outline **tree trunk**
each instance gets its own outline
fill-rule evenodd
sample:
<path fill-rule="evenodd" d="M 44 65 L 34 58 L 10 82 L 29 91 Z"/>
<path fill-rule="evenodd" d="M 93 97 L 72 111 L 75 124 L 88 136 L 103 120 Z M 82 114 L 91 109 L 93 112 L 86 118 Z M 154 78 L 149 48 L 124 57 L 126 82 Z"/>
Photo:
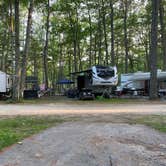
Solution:
<path fill-rule="evenodd" d="M 15 67 L 14 52 L 13 54 L 14 50 L 14 26 L 13 11 L 12 0 L 10 0 L 9 3 L 9 7 L 10 13 L 9 18 L 9 22 L 10 28 L 9 26 L 10 40 L 10 54 L 12 61 L 12 66 L 11 64 L 12 70 L 11 69 L 12 73 L 13 75 L 14 73 Z"/>
<path fill-rule="evenodd" d="M 48 88 L 48 64 L 47 60 L 48 52 L 48 45 L 49 35 L 50 19 L 49 21 L 50 17 L 50 0 L 47 0 L 47 13 L 46 28 L 46 35 L 45 44 L 43 52 L 43 56 L 44 70 L 44 80 L 46 91 Z"/>
<path fill-rule="evenodd" d="M 101 49 L 102 43 L 102 36 L 101 23 L 101 12 L 99 8 L 98 10 L 99 15 L 98 20 L 98 65 L 101 65 L 102 64 L 101 60 L 102 62 L 102 56 L 101 58 L 102 54 L 101 56 L 102 52 L 102 47 Z"/>
<path fill-rule="evenodd" d="M 158 24 L 158 15 L 159 1 L 157 0 L 152 0 L 152 16 L 151 33 L 151 38 L 150 55 L 150 68 L 151 72 L 150 85 L 150 99 L 154 99 L 158 98 L 158 94 L 157 81 L 157 40 Z"/>
<path fill-rule="evenodd" d="M 163 50 L 163 68 L 166 72 L 166 33 L 165 28 L 164 17 L 164 13 L 163 0 L 159 0 L 159 9 L 160 19 L 161 33 L 162 46 Z"/>
<path fill-rule="evenodd" d="M 80 45 L 79 34 L 78 30 L 79 20 L 78 9 L 77 8 L 79 7 L 76 7 L 75 11 L 76 9 L 76 19 L 75 28 L 76 38 L 77 50 L 77 54 L 79 61 L 79 71 L 82 70 L 82 65 L 81 56 Z"/>
<path fill-rule="evenodd" d="M 7 37 L 7 30 L 5 22 L 6 22 L 7 18 L 6 14 L 7 10 L 5 4 L 2 8 L 2 22 L 4 23 L 3 26 L 3 31 L 2 42 L 3 40 L 2 45 L 2 49 L 1 64 L 1 70 L 5 72 L 5 67 L 6 63 L 5 60 L 7 55 L 6 54 L 7 39 L 6 41 Z"/>
<path fill-rule="evenodd" d="M 125 2 L 124 7 L 124 39 L 125 53 L 125 73 L 128 73 L 128 61 L 129 57 L 128 52 L 128 39 L 127 24 L 127 20 L 128 6 L 128 1 L 126 0 L 125 0 L 124 4 Z"/>
<path fill-rule="evenodd" d="M 19 16 L 19 0 L 15 0 L 15 74 L 14 78 L 13 93 L 13 100 L 18 101 L 20 98 L 20 73 L 21 75 L 20 70 L 20 62 L 19 64 L 20 56 L 20 45 L 19 32 L 20 34 L 19 25 L 20 21 Z"/>
<path fill-rule="evenodd" d="M 70 11 L 68 15 L 69 17 L 70 23 L 70 27 L 73 34 L 73 46 L 74 52 L 73 50 L 74 64 L 74 72 L 77 72 L 78 71 L 77 64 L 77 38 L 76 29 L 75 25 L 76 27 L 75 23 L 73 23 L 71 14 Z"/>
<path fill-rule="evenodd" d="M 97 62 L 97 35 L 95 35 L 95 39 L 93 40 L 95 40 L 94 45 L 94 63 L 96 66 Z"/>
<path fill-rule="evenodd" d="M 38 55 L 34 53 L 34 69 L 33 73 L 35 77 L 38 77 L 38 63 L 36 55 Z"/>
<path fill-rule="evenodd" d="M 110 7 L 111 11 L 110 15 L 111 23 L 111 65 L 114 66 L 115 66 L 115 59 L 114 44 L 114 10 L 112 1 L 114 0 L 110 0 Z"/>
<path fill-rule="evenodd" d="M 146 68 L 145 66 L 145 71 L 149 71 L 150 70 L 149 59 L 149 50 L 148 41 L 145 41 L 145 62 L 146 66 L 145 64 Z"/>
<path fill-rule="evenodd" d="M 108 54 L 108 48 L 107 35 L 106 22 L 106 18 L 105 5 L 103 0 L 102 1 L 102 17 L 103 25 L 104 35 L 105 49 L 106 56 L 105 57 L 105 64 L 108 65 L 109 64 L 109 60 L 107 59 L 109 59 Z"/>
<path fill-rule="evenodd" d="M 28 14 L 27 26 L 26 31 L 26 37 L 24 49 L 22 61 L 22 66 L 21 77 L 20 90 L 22 94 L 23 94 L 25 82 L 27 67 L 27 60 L 29 52 L 30 38 L 31 31 L 32 21 L 33 5 L 33 0 L 30 0 L 30 2 Z"/>
<path fill-rule="evenodd" d="M 88 16 L 89 30 L 90 39 L 89 52 L 89 65 L 91 68 L 92 62 L 92 20 L 90 10 L 91 10 L 89 6 L 88 1 L 86 0 L 86 3 L 88 12 Z"/>

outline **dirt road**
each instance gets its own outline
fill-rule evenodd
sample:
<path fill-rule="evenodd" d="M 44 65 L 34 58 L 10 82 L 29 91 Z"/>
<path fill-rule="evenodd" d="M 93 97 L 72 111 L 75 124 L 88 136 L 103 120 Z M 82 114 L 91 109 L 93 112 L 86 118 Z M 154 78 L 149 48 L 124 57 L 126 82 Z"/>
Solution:
<path fill-rule="evenodd" d="M 1 104 L 0 107 L 0 116 L 5 115 L 39 115 L 37 114 L 45 115 L 56 114 L 54 115 L 69 114 L 101 114 L 118 113 L 122 113 L 151 114 L 166 114 L 166 104 L 160 104 L 162 103 L 156 104 L 146 104 L 142 103 L 134 104 L 115 104 L 101 103 L 103 104 L 96 103 L 88 104 L 86 103 L 76 104 L 72 103 L 68 103 L 46 104 L 30 104 L 32 105 L 24 104 L 20 105 L 12 104 L 7 105 L 5 104 Z"/>
<path fill-rule="evenodd" d="M 89 123 L 73 122 L 71 123 L 66 123 L 57 127 L 52 128 L 47 130 L 40 134 L 24 140 L 22 145 L 16 145 L 4 152 L 0 154 L 0 166 L 166 166 L 166 135 L 144 126 L 140 125 L 117 124 L 103 123 Z"/>

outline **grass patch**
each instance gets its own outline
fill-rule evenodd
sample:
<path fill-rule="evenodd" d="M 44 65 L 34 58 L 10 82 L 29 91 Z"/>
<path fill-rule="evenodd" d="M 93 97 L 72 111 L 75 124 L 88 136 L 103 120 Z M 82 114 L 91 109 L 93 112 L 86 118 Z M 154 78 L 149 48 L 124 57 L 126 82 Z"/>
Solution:
<path fill-rule="evenodd" d="M 17 117 L 5 119 L 0 119 L 0 150 L 1 150 L 5 147 L 9 146 L 22 140 L 27 137 L 40 132 L 41 131 L 48 128 L 64 122 L 65 120 L 58 117 L 52 116 L 54 117 Z"/>
<path fill-rule="evenodd" d="M 139 101 L 134 99 L 130 99 L 116 98 L 112 98 L 108 99 L 110 98 L 105 98 L 101 96 L 97 96 L 96 100 L 95 101 L 107 103 L 118 104 L 131 103 L 134 101 L 136 102 L 140 102 Z"/>
<path fill-rule="evenodd" d="M 153 128 L 162 132 L 166 132 L 166 116 L 164 115 L 150 115 L 148 116 L 143 116 L 139 118 L 135 119 L 136 123 L 142 124 Z"/>
<path fill-rule="evenodd" d="M 37 99 L 31 99 L 25 100 L 23 99 L 17 102 L 16 102 L 11 99 L 9 99 L 5 101 L 0 101 L 0 104 L 22 104 L 20 105 L 27 104 L 53 104 L 51 103 L 55 104 L 59 103 L 59 104 L 63 103 L 76 104 L 85 104 L 83 103 L 92 104 L 90 103 L 94 104 L 98 103 L 103 104 L 101 103 L 112 104 L 127 104 L 132 103 L 130 104 L 139 103 L 149 103 L 149 100 L 140 98 L 142 99 L 140 99 L 118 98 L 112 98 L 108 99 L 101 96 L 96 96 L 98 97 L 94 100 L 87 100 L 83 101 L 76 99 L 71 99 L 64 96 L 56 96 L 52 97 L 44 97 Z"/>

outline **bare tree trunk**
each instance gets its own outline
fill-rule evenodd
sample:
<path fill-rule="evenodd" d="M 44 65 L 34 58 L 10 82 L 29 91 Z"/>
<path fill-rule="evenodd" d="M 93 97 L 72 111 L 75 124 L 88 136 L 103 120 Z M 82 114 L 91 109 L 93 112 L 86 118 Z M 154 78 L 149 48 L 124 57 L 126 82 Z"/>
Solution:
<path fill-rule="evenodd" d="M 145 71 L 149 71 L 150 70 L 149 59 L 149 52 L 148 48 L 149 50 L 148 41 L 145 41 L 145 60 L 146 58 L 145 62 L 146 66 L 145 64 L 146 68 L 145 66 Z"/>
<path fill-rule="evenodd" d="M 5 62 L 6 57 L 6 53 L 7 39 L 6 41 L 7 37 L 7 29 L 5 23 L 7 19 L 6 14 L 7 10 L 5 5 L 3 6 L 1 12 L 2 10 L 2 22 L 4 23 L 2 40 L 3 40 L 2 45 L 2 49 L 1 64 L 1 70 L 5 72 L 5 67 L 6 63 Z"/>
<path fill-rule="evenodd" d="M 159 10 L 160 18 L 161 32 L 162 45 L 163 51 L 163 69 L 166 70 L 166 33 L 164 19 L 164 11 L 163 0 L 159 0 Z"/>
<path fill-rule="evenodd" d="M 115 66 L 115 58 L 114 43 L 114 10 L 112 1 L 114 0 L 110 0 L 110 7 L 111 11 L 110 15 L 111 23 L 111 65 L 114 66 Z"/>
<path fill-rule="evenodd" d="M 82 65 L 81 56 L 80 45 L 79 34 L 78 30 L 79 18 L 78 11 L 78 7 L 77 5 L 75 11 L 76 9 L 76 18 L 75 29 L 76 37 L 77 49 L 77 53 L 79 61 L 79 70 L 82 70 Z"/>
<path fill-rule="evenodd" d="M 95 35 L 95 39 L 93 40 L 95 40 L 94 45 L 94 52 L 95 50 L 94 55 L 94 63 L 96 66 L 97 62 L 97 35 Z"/>
<path fill-rule="evenodd" d="M 82 57 L 81 59 L 82 54 L 81 56 L 80 42 L 77 43 L 78 45 L 77 49 L 78 47 L 78 52 L 79 66 L 79 71 L 81 71 L 83 69 L 82 64 Z"/>
<path fill-rule="evenodd" d="M 20 58 L 20 45 L 19 32 L 20 34 L 19 25 L 20 21 L 19 16 L 19 0 L 15 0 L 15 75 L 13 89 L 13 100 L 14 100 L 18 101 L 20 98 L 20 73 L 21 75 L 20 70 L 20 62 L 19 64 Z"/>
<path fill-rule="evenodd" d="M 48 64 L 47 60 L 48 52 L 48 45 L 49 35 L 50 19 L 49 21 L 50 17 L 50 0 L 47 0 L 47 13 L 46 28 L 46 35 L 45 44 L 43 52 L 43 56 L 44 70 L 44 76 L 45 88 L 48 89 Z"/>
<path fill-rule="evenodd" d="M 73 50 L 74 64 L 74 71 L 77 72 L 78 71 L 77 62 L 77 38 L 76 29 L 75 25 L 76 27 L 75 23 L 73 23 L 71 14 L 70 11 L 68 15 L 69 17 L 70 23 L 70 27 L 72 31 L 73 35 L 73 44 L 74 52 Z"/>
<path fill-rule="evenodd" d="M 88 16 L 89 30 L 90 39 L 89 52 L 89 66 L 93 65 L 92 64 L 92 20 L 90 10 L 91 10 L 89 6 L 88 1 L 86 0 L 86 3 L 88 12 Z"/>
<path fill-rule="evenodd" d="M 34 76 L 37 77 L 38 77 L 38 64 L 36 54 L 34 56 Z"/>
<path fill-rule="evenodd" d="M 72 73 L 71 65 L 72 67 L 71 63 L 72 59 L 71 60 L 72 57 L 69 51 L 68 54 L 68 69 L 69 73 Z"/>
<path fill-rule="evenodd" d="M 60 35 L 59 37 L 59 56 L 60 54 L 59 61 L 59 80 L 63 79 L 64 75 L 64 71 L 63 60 L 63 46 Z"/>
<path fill-rule="evenodd" d="M 101 23 L 101 11 L 99 8 L 98 10 L 99 15 L 98 20 L 99 18 L 98 23 L 98 65 L 101 65 L 102 61 L 101 63 L 102 60 L 102 56 L 101 58 L 102 54 L 101 56 L 102 52 L 102 47 L 101 49 L 102 42 L 102 36 Z"/>
<path fill-rule="evenodd" d="M 20 85 L 20 90 L 22 94 L 23 94 L 25 82 L 26 75 L 27 65 L 27 60 L 29 51 L 30 39 L 31 30 L 32 22 L 33 5 L 33 2 L 34 4 L 33 0 L 30 0 L 30 2 L 28 14 L 27 26 L 26 31 L 26 37 L 24 50 L 23 54 L 22 63 L 21 80 Z"/>
<path fill-rule="evenodd" d="M 10 40 L 10 54 L 12 61 L 12 67 L 11 65 L 12 69 L 12 74 L 14 74 L 15 64 L 14 55 L 13 51 L 14 53 L 14 26 L 13 11 L 12 0 L 10 0 L 9 3 L 9 12 L 10 10 L 9 18 L 9 22 L 10 28 L 9 26 Z"/>
<path fill-rule="evenodd" d="M 128 39 L 127 24 L 127 20 L 128 6 L 128 1 L 126 0 L 124 2 L 124 39 L 125 53 L 125 73 L 128 73 L 128 62 L 129 58 L 128 51 Z"/>
<path fill-rule="evenodd" d="M 103 0 L 102 1 L 102 19 L 103 23 L 104 35 L 105 49 L 106 56 L 105 57 L 105 63 L 107 66 L 109 62 L 108 58 L 109 59 L 108 55 L 109 57 L 108 52 L 108 48 L 107 35 L 106 22 L 106 18 L 105 5 Z"/>
<path fill-rule="evenodd" d="M 151 38 L 150 55 L 150 68 L 151 72 L 150 85 L 150 99 L 154 99 L 158 98 L 158 94 L 157 81 L 157 40 L 158 24 L 158 15 L 159 1 L 157 0 L 152 0 L 152 17 L 151 34 Z"/>

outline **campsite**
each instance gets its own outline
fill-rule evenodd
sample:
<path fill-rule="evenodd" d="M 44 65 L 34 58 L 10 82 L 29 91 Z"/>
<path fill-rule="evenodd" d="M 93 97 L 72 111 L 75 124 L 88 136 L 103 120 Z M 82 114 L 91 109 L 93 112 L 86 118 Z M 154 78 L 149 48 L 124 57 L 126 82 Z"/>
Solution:
<path fill-rule="evenodd" d="M 0 0 L 0 126 L 0 166 L 166 166 L 166 4 L 165 0 L 66 0 Z"/>

